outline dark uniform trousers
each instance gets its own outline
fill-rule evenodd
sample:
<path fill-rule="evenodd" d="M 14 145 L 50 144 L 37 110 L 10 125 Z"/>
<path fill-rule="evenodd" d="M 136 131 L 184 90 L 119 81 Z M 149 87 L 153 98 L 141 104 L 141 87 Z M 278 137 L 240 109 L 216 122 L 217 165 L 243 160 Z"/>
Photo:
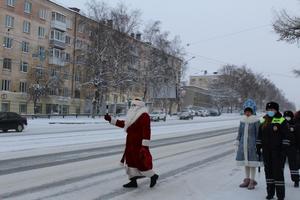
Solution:
<path fill-rule="evenodd" d="M 276 150 L 272 150 L 270 151 L 265 151 L 263 152 L 264 166 L 267 185 L 267 190 L 268 196 L 274 196 L 275 194 L 275 189 L 276 191 L 277 197 L 280 198 L 284 199 L 285 195 L 284 174 L 284 156 L 280 151 Z"/>
<path fill-rule="evenodd" d="M 287 148 L 287 155 L 289 167 L 292 181 L 295 182 L 299 182 L 299 173 L 297 159 L 297 150 L 296 146 L 291 146 Z"/>

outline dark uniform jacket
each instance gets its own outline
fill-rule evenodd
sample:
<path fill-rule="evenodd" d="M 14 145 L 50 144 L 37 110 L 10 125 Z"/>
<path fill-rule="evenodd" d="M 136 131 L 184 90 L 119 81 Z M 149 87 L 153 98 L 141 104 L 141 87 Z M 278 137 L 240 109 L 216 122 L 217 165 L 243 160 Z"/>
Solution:
<path fill-rule="evenodd" d="M 257 142 L 257 148 L 259 149 L 263 148 L 263 151 L 279 151 L 284 152 L 285 149 L 289 146 L 288 133 L 288 128 L 286 120 L 282 117 L 282 114 L 278 112 L 273 118 L 268 117 L 270 116 L 265 115 L 261 121 L 261 123 L 258 137 Z"/>

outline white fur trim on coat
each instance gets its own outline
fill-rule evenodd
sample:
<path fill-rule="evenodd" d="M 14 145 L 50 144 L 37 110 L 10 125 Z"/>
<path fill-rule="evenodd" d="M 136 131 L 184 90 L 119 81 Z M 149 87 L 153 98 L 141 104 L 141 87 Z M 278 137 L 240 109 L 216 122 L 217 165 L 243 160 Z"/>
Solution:
<path fill-rule="evenodd" d="M 148 109 L 146 107 L 143 107 L 139 108 L 136 112 L 136 113 L 131 119 L 127 119 L 125 122 L 125 128 L 124 126 L 125 131 L 135 122 L 136 122 L 137 119 L 144 113 L 148 113 Z"/>
<path fill-rule="evenodd" d="M 248 123 L 254 123 L 259 121 L 259 118 L 257 116 L 253 115 L 252 115 L 249 117 L 248 117 L 244 115 L 241 120 L 241 122 Z"/>
<path fill-rule="evenodd" d="M 150 140 L 143 139 L 142 142 L 142 146 L 146 146 L 149 147 L 150 145 Z"/>
<path fill-rule="evenodd" d="M 141 171 L 136 168 L 128 167 L 126 167 L 126 172 L 129 178 L 129 179 L 137 176 L 142 176 L 149 177 L 149 178 L 153 176 L 154 174 L 155 176 L 155 172 L 152 170 L 145 171 Z"/>

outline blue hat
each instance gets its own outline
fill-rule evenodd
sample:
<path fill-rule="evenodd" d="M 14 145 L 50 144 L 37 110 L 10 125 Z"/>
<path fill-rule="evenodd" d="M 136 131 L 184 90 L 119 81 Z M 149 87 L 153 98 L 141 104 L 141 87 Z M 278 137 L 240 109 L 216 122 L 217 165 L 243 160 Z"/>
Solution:
<path fill-rule="evenodd" d="M 245 108 L 250 108 L 253 112 L 254 115 L 256 112 L 256 104 L 254 100 L 250 99 L 249 99 L 245 101 L 243 105 L 243 110 L 247 109 Z"/>

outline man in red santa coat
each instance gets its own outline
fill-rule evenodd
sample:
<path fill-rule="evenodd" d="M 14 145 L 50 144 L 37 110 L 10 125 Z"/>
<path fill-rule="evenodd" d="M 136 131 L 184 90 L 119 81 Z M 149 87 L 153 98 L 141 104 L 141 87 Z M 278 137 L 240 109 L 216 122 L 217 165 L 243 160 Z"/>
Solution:
<path fill-rule="evenodd" d="M 150 188 L 154 187 L 156 183 L 159 176 L 152 170 L 152 157 L 149 149 L 151 134 L 150 123 L 150 119 L 147 108 L 145 107 L 145 103 L 139 99 L 134 99 L 131 104 L 131 107 L 128 111 L 126 120 L 119 120 L 111 118 L 111 116 L 107 114 L 105 116 L 105 120 L 118 127 L 124 128 L 127 133 L 126 142 L 126 146 L 121 162 L 122 165 L 126 167 L 126 171 L 130 180 L 130 182 L 122 186 L 128 188 L 137 188 L 137 179 L 143 177 L 149 177 L 151 181 L 150 182 Z"/>

